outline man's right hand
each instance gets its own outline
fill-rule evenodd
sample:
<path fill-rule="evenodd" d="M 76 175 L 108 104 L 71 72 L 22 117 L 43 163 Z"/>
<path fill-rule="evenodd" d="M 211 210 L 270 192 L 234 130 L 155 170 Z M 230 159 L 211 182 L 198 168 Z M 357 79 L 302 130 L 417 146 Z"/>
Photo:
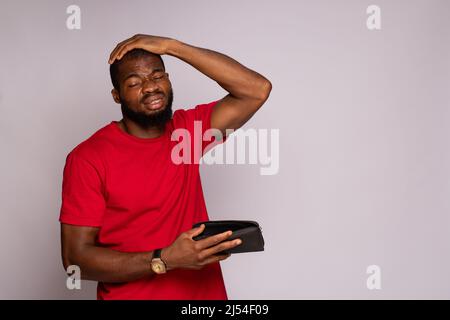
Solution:
<path fill-rule="evenodd" d="M 204 239 L 196 241 L 192 239 L 203 232 L 205 226 L 203 223 L 200 227 L 189 230 L 183 233 L 168 247 L 163 249 L 161 253 L 161 258 L 166 264 L 168 270 L 180 268 L 199 270 L 208 264 L 224 260 L 230 256 L 230 254 L 217 254 L 222 251 L 233 248 L 241 244 L 241 240 L 237 239 L 230 241 L 224 241 L 233 234 L 231 230 L 223 233 L 208 237 Z"/>

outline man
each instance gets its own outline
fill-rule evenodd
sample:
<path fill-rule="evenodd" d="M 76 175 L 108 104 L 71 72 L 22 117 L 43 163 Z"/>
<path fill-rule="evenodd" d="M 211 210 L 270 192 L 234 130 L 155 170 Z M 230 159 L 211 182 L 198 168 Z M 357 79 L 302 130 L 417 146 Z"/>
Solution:
<path fill-rule="evenodd" d="M 97 299 L 228 299 L 219 262 L 229 257 L 220 252 L 240 244 L 240 240 L 228 241 L 231 231 L 196 241 L 192 239 L 203 232 L 204 226 L 192 229 L 194 223 L 209 220 L 202 191 L 198 162 L 176 164 L 170 157 L 177 142 L 171 140 L 171 134 L 178 129 L 189 130 L 194 141 L 194 121 L 200 121 L 202 134 L 211 129 L 219 129 L 224 135 L 226 129 L 237 129 L 250 119 L 268 98 L 272 84 L 261 75 L 245 67 L 229 57 L 214 51 L 192 46 L 174 39 L 148 35 L 136 35 L 116 45 L 110 56 L 110 72 L 113 85 L 112 94 L 114 101 L 122 106 L 123 119 L 106 125 L 76 147 L 67 156 L 64 171 L 60 219 L 63 263 L 65 268 L 71 265 L 79 265 L 82 278 L 98 281 Z M 216 82 L 229 93 L 220 100 L 172 113 L 172 86 L 161 57 L 165 54 L 180 58 Z M 210 143 L 201 141 L 202 154 Z"/>

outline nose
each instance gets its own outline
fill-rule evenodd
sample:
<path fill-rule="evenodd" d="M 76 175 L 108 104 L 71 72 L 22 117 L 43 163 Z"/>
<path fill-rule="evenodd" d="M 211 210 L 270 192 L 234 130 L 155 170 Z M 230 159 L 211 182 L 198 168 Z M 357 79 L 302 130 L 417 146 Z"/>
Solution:
<path fill-rule="evenodd" d="M 143 83 L 143 92 L 148 93 L 150 93 L 156 91 L 158 88 L 155 82 L 151 79 L 145 79 Z"/>

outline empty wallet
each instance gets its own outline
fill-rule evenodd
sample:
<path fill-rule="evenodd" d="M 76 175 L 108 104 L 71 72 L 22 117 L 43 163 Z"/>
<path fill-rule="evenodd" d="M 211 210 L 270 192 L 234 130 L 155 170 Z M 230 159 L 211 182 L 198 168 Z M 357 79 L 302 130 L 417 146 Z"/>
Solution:
<path fill-rule="evenodd" d="M 205 224 L 205 229 L 201 234 L 193 238 L 193 240 L 200 240 L 205 238 L 211 236 L 231 230 L 233 232 L 231 236 L 226 239 L 225 241 L 233 240 L 238 238 L 242 240 L 241 244 L 235 247 L 218 253 L 219 254 L 229 254 L 251 252 L 264 251 L 264 240 L 262 234 L 262 230 L 258 223 L 254 221 L 232 220 L 218 220 L 214 221 L 206 221 L 197 223 L 192 226 L 195 228 L 200 227 L 201 224 Z"/>

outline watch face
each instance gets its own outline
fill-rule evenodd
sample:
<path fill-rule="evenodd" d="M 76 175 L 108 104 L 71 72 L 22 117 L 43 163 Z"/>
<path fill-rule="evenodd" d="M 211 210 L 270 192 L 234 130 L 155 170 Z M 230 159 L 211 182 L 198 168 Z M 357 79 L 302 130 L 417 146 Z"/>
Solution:
<path fill-rule="evenodd" d="M 166 272 L 164 262 L 159 259 L 155 259 L 155 261 L 152 261 L 152 265 L 151 263 L 152 269 L 153 271 L 158 274 L 164 273 Z"/>

